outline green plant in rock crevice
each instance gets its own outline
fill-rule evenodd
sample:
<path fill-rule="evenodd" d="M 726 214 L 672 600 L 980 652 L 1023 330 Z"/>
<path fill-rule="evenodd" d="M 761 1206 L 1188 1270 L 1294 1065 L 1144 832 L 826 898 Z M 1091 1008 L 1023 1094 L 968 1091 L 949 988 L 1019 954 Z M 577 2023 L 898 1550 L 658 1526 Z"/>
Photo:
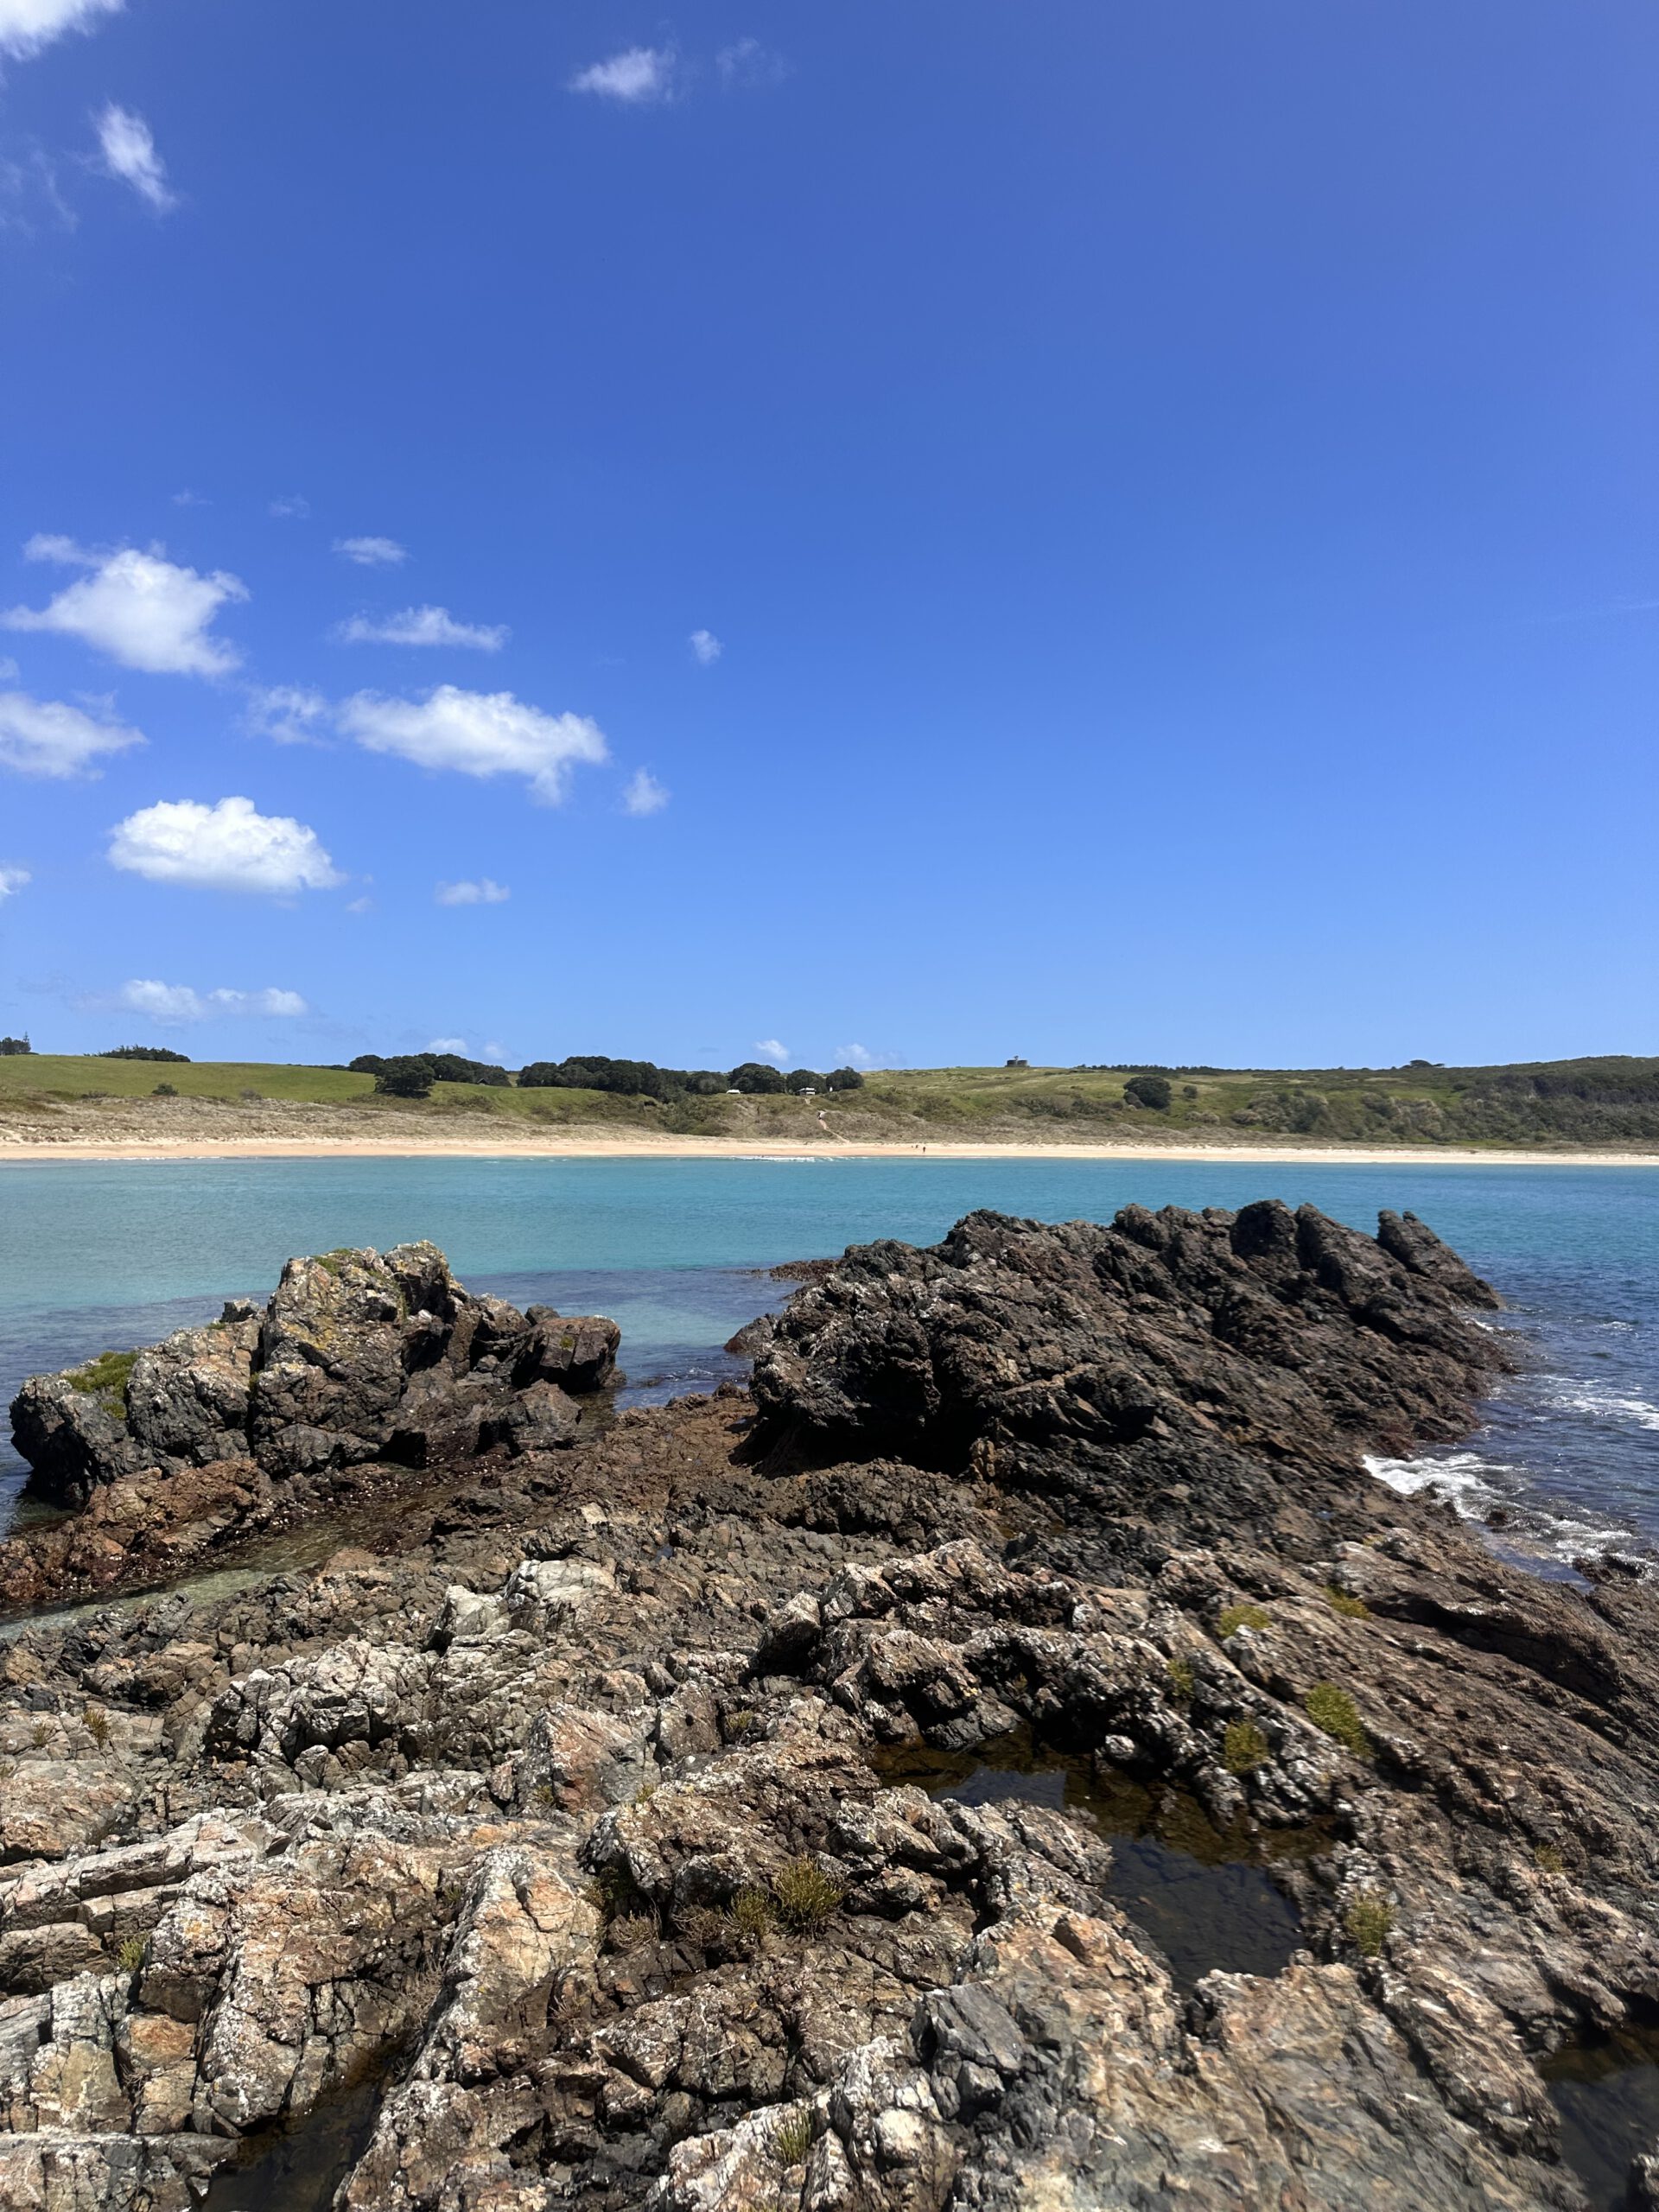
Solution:
<path fill-rule="evenodd" d="M 1315 1684 L 1306 1694 L 1302 1703 L 1308 1716 L 1319 1729 L 1361 1758 L 1371 1758 L 1375 1751 L 1351 1694 L 1335 1683 L 1322 1681 Z"/>
<path fill-rule="evenodd" d="M 1270 1745 L 1263 1732 L 1255 1723 L 1246 1719 L 1236 1719 L 1228 1723 L 1224 1734 L 1223 1758 L 1228 1771 L 1236 1776 L 1242 1776 L 1267 1763 L 1272 1756 Z"/>
<path fill-rule="evenodd" d="M 1395 1911 L 1389 1901 L 1374 1891 L 1363 1891 L 1350 1901 L 1344 1916 L 1344 1928 L 1363 1956 L 1370 1958 L 1379 1956 L 1395 1923 Z"/>
<path fill-rule="evenodd" d="M 1260 1605 L 1240 1602 L 1224 1608 L 1217 1619 L 1217 1635 L 1224 1642 L 1240 1629 L 1265 1630 L 1272 1626 L 1270 1616 Z"/>

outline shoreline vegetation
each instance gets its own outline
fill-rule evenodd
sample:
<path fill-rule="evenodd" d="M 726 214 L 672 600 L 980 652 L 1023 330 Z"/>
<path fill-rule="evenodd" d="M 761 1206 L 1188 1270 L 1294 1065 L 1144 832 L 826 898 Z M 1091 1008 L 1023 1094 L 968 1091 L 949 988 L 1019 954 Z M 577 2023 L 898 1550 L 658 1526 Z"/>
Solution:
<path fill-rule="evenodd" d="M 1027 1067 L 872 1071 L 841 1087 L 764 1089 L 688 1091 L 649 1063 L 588 1063 L 597 1070 L 632 1070 L 642 1090 L 588 1088 L 540 1074 L 548 1064 L 481 1081 L 432 1080 L 423 1096 L 389 1093 L 371 1069 L 19 1052 L 0 1056 L 0 1160 L 367 1155 L 692 1157 L 880 1156 L 1121 1158 L 1391 1161 L 1404 1157 L 1456 1163 L 1659 1164 L 1659 1058 L 1609 1058 L 1502 1067 L 1311 1071 Z"/>

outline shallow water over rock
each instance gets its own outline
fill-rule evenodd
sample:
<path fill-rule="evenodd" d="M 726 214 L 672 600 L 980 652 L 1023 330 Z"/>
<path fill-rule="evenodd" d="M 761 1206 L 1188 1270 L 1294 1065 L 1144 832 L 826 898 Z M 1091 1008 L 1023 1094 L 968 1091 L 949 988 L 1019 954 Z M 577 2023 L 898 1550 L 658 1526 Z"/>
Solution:
<path fill-rule="evenodd" d="M 201 2201 L 202 2212 L 327 2212 L 339 2187 L 366 2148 L 386 2086 L 385 2076 L 378 2074 L 345 2094 L 325 2100 L 294 2126 L 271 2133 L 244 2164 L 219 2170 Z"/>
<path fill-rule="evenodd" d="M 1543 2063 L 1541 2069 L 1561 2120 L 1563 2159 L 1582 2181 L 1593 2212 L 1625 2212 L 1630 2203 L 1649 2201 L 1629 2194 L 1630 2167 L 1634 2158 L 1659 2150 L 1659 2030 L 1629 2030 L 1592 2042 L 1570 2046 Z"/>
<path fill-rule="evenodd" d="M 973 1752 L 950 1753 L 917 1745 L 874 1754 L 871 1762 L 886 1783 L 914 1782 L 936 1797 L 982 1805 L 1011 1799 L 1090 1814 L 1114 1846 L 1108 1892 L 1160 1951 L 1184 1990 L 1213 1970 L 1272 1976 L 1287 1966 L 1301 1944 L 1301 1916 L 1267 1871 L 1273 1860 L 1312 1857 L 1329 1842 L 1323 1831 L 1309 1827 L 1255 1833 L 1242 1824 L 1226 1831 L 1217 1828 L 1192 1795 L 1170 1785 L 1149 1786 L 1090 1757 L 1063 1754 L 1020 1731 L 988 1741 Z"/>

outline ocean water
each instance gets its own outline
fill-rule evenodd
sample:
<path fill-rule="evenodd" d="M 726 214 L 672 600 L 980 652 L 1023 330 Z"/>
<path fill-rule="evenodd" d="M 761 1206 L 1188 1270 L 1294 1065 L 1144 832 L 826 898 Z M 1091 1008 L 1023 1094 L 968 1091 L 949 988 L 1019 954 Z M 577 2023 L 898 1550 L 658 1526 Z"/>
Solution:
<path fill-rule="evenodd" d="M 328 1160 L 0 1163 L 0 1392 L 7 1401 L 24 1375 L 154 1340 L 171 1329 L 213 1318 L 226 1294 L 265 1294 L 292 1254 L 430 1237 L 470 1287 L 618 1319 L 631 1399 L 651 1402 L 743 1370 L 720 1349 L 740 1325 L 789 1294 L 764 1268 L 882 1236 L 931 1243 L 963 1213 L 980 1205 L 1045 1219 L 1108 1219 L 1124 1203 L 1237 1205 L 1264 1196 L 1313 1204 L 1367 1230 L 1382 1206 L 1415 1211 L 1497 1285 L 1509 1306 L 1493 1322 L 1511 1335 L 1522 1363 L 1465 1444 L 1376 1468 L 1402 1491 L 1439 1484 L 1506 1549 L 1551 1572 L 1597 1548 L 1659 1549 L 1659 1168 L 1459 1167 L 1416 1158 L 1382 1166 L 1152 1160 Z M 26 1470 L 0 1438 L 0 1526 L 11 1516 Z"/>

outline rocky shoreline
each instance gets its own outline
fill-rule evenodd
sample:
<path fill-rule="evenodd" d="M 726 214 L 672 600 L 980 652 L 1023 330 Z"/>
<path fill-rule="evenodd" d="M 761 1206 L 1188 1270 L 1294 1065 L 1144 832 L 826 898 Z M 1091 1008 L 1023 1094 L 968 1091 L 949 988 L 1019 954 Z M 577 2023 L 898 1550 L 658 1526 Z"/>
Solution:
<path fill-rule="evenodd" d="M 1051 1227 L 975 1214 L 931 1251 L 879 1243 L 817 1268 L 754 1343 L 753 1387 L 614 1415 L 614 1328 L 469 1297 L 430 1246 L 291 1262 L 274 1297 L 142 1355 L 27 1385 L 14 1414 L 21 1447 L 68 1518 L 0 1544 L 0 1606 L 15 1614 L 78 1592 L 150 1591 L 17 1625 L 0 1643 L 0 2203 L 43 2212 L 165 2212 L 235 2204 L 247 2160 L 292 2158 L 283 2212 L 978 2212 L 1009 2207 L 1559 2208 L 1600 2203 L 1567 2161 L 1553 2075 L 1659 2020 L 1659 1601 L 1644 1581 L 1552 1585 L 1498 1563 L 1443 1510 L 1372 1482 L 1362 1455 L 1464 1433 L 1505 1351 L 1478 1317 L 1497 1297 L 1413 1217 L 1383 1216 L 1377 1239 L 1271 1205 Z M 322 1555 L 227 1586 L 153 1587 L 300 1529 Z M 1659 2206 L 1659 2155 L 1648 2142 L 1617 2179 L 1630 2206 Z"/>

